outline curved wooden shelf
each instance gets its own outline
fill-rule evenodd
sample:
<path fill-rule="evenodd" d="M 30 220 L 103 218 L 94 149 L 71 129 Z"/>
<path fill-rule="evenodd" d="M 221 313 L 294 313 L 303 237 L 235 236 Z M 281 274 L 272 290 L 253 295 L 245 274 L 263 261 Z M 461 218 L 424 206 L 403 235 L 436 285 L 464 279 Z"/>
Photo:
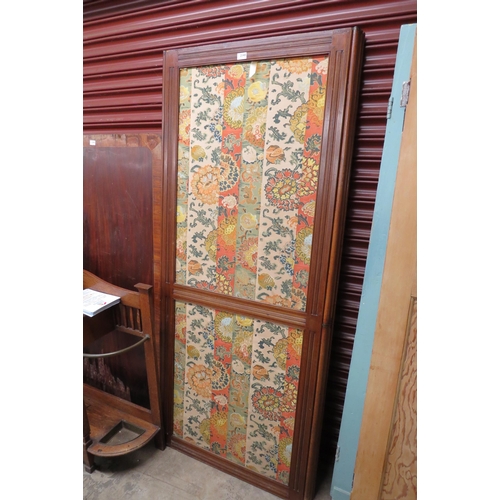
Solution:
<path fill-rule="evenodd" d="M 94 456 L 113 457 L 124 455 L 140 448 L 149 442 L 159 432 L 160 427 L 151 422 L 151 413 L 147 410 L 132 403 L 127 404 L 131 407 L 125 411 L 118 408 L 115 402 L 116 396 L 100 393 L 92 387 L 84 384 L 84 402 L 90 426 L 90 438 L 93 442 L 86 450 Z M 122 407 L 124 403 L 121 399 L 120 403 Z"/>

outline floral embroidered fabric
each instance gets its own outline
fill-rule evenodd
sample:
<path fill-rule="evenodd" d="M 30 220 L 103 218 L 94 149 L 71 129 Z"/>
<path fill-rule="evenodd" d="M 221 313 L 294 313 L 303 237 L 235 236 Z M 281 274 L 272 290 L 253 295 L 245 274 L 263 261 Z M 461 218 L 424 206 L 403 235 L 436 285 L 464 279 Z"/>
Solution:
<path fill-rule="evenodd" d="M 183 69 L 180 73 L 180 95 L 178 161 L 176 283 L 232 296 L 259 301 L 304 311 L 306 304 L 323 123 L 327 59 L 319 57 Z"/>
<path fill-rule="evenodd" d="M 326 56 L 180 69 L 177 209 L 176 282 L 193 288 L 305 311 L 307 295 L 322 136 L 327 65 Z M 176 302 L 174 401 L 174 435 L 286 485 L 289 480 L 303 335 L 301 330 L 193 304 Z"/>
<path fill-rule="evenodd" d="M 302 348 L 302 331 L 259 320 L 180 302 L 176 302 L 176 315 L 174 386 L 174 435 L 266 476 L 288 484 Z"/>

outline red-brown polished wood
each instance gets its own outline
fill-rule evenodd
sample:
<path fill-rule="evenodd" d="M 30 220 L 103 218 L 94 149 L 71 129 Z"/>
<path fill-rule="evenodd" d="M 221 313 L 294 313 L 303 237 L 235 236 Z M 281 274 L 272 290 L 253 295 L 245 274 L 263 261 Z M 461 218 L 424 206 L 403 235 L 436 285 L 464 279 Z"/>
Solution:
<path fill-rule="evenodd" d="M 127 335 L 134 337 L 149 338 L 142 344 L 147 372 L 146 386 L 149 398 L 149 408 L 144 408 L 122 398 L 106 393 L 84 383 L 83 455 L 84 463 L 87 471 L 91 472 L 94 468 L 93 456 L 116 456 L 125 454 L 139 448 L 156 436 L 156 446 L 163 450 L 165 446 L 164 435 L 161 431 L 161 410 L 158 377 L 156 369 L 154 342 L 152 286 L 140 283 L 135 285 L 137 292 L 110 284 L 84 269 L 83 274 L 83 288 L 90 288 L 121 297 L 120 303 L 92 317 L 83 316 L 84 332 L 84 348 L 113 333 L 117 335 Z M 141 429 L 142 433 L 129 441 L 113 444 L 105 439 L 107 435 L 122 426 L 129 426 L 134 429 Z M 125 354 L 120 354 L 114 357 L 120 357 Z"/>
<path fill-rule="evenodd" d="M 160 244 L 159 237 L 154 236 L 161 217 L 161 198 L 162 154 L 161 135 L 152 133 L 126 133 L 83 136 L 84 232 L 83 263 L 85 268 L 109 282 L 130 289 L 136 282 L 153 283 L 155 343 L 157 371 L 160 372 L 161 345 L 159 327 L 160 321 L 159 292 L 160 282 L 159 278 Z M 128 352 L 119 358 L 106 358 L 85 363 L 86 380 L 94 386 L 103 388 L 102 380 L 109 379 L 108 374 L 121 381 L 113 383 L 110 378 L 107 390 L 114 394 L 126 395 L 137 404 L 149 405 L 149 398 L 146 388 L 146 370 L 143 348 Z M 93 346 L 103 352 L 122 349 L 134 340 L 127 336 L 110 334 Z"/>

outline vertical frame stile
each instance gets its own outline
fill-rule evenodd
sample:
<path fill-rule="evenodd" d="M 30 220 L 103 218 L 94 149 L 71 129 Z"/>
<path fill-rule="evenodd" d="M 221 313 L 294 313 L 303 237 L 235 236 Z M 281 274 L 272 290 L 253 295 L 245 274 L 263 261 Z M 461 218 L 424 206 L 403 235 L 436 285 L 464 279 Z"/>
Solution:
<path fill-rule="evenodd" d="M 166 337 L 166 352 L 163 353 L 165 361 L 161 376 L 161 385 L 164 396 L 164 412 L 167 443 L 170 443 L 172 432 L 173 422 L 169 404 L 173 399 L 174 332 L 174 300 L 165 300 L 166 296 L 171 298 L 173 285 L 175 281 L 175 205 L 171 201 L 175 200 L 177 184 L 175 168 L 169 168 L 169 165 L 176 165 L 177 159 L 176 130 L 178 119 L 178 110 L 175 104 L 178 98 L 179 92 L 177 54 L 175 51 L 169 51 L 164 53 L 164 72 L 165 78 L 164 91 L 164 169 L 163 228 L 163 264 L 162 289 L 163 305 L 162 321 Z"/>
<path fill-rule="evenodd" d="M 352 93 L 347 87 L 359 84 L 360 51 L 362 36 L 360 30 L 343 29 L 302 35 L 294 35 L 175 50 L 164 52 L 164 181 L 162 270 L 163 328 L 167 336 L 165 359 L 162 381 L 168 441 L 174 447 L 283 498 L 309 499 L 314 492 L 322 408 L 330 346 L 332 312 L 324 309 L 335 302 L 337 283 L 327 283 L 326 276 L 338 279 L 338 264 L 341 252 L 342 225 L 345 217 L 346 187 L 351 157 L 352 140 L 344 136 L 353 130 L 356 91 Z M 237 54 L 246 53 L 249 62 L 308 57 L 329 56 L 327 82 L 325 88 L 325 111 L 321 127 L 322 149 L 314 161 L 319 162 L 314 219 L 313 243 L 311 251 L 307 292 L 307 301 L 303 310 L 291 309 L 288 318 L 286 306 L 269 304 L 206 290 L 197 290 L 184 284 L 176 284 L 176 220 L 178 131 L 179 123 L 179 68 L 238 64 Z M 227 313 L 248 315 L 256 320 L 275 322 L 289 328 L 300 326 L 303 333 L 293 436 L 293 446 L 287 482 L 282 483 L 212 453 L 180 438 L 178 432 L 173 436 L 173 418 L 171 405 L 174 395 L 174 352 L 175 304 L 176 300 Z"/>
<path fill-rule="evenodd" d="M 352 161 L 354 137 L 355 133 L 357 113 L 364 48 L 363 43 L 364 38 L 363 33 L 355 27 L 351 41 L 351 64 L 348 70 L 346 89 L 346 109 L 343 126 L 343 132 L 339 162 L 344 167 L 341 171 L 342 178 L 340 178 L 338 184 L 342 189 L 338 200 L 338 206 L 335 211 L 334 232 L 331 246 L 333 263 L 330 267 L 330 272 L 327 279 L 326 298 L 324 310 L 323 323 L 330 323 L 334 317 L 335 309 L 334 291 L 332 289 L 339 278 L 341 251 L 344 230 L 344 226 L 349 188 L 350 169 Z M 340 249 L 333 255 L 334 248 Z"/>
<path fill-rule="evenodd" d="M 342 107 L 344 111 L 339 118 L 338 126 L 339 130 L 338 168 L 334 169 L 336 175 L 335 184 L 336 188 L 335 199 L 335 207 L 333 213 L 333 231 L 329 245 L 330 250 L 328 271 L 325 283 L 325 300 L 323 305 L 321 333 L 318 345 L 319 350 L 315 386 L 315 396 L 312 427 L 314 431 L 312 438 L 310 457 L 307 471 L 305 475 L 306 481 L 305 489 L 307 498 L 312 498 L 314 494 L 315 480 L 321 431 L 321 426 L 324 407 L 324 398 L 328 375 L 329 355 L 332 343 L 333 322 L 334 317 L 339 276 L 343 237 L 349 185 L 349 178 L 352 156 L 363 55 L 363 33 L 355 27 L 346 39 L 343 51 L 344 77 L 341 90 Z"/>

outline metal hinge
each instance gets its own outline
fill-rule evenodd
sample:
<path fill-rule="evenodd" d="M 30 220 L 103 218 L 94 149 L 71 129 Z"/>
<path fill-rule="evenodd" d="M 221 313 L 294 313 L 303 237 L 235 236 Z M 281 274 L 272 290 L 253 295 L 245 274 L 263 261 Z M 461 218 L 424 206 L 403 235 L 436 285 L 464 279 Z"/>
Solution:
<path fill-rule="evenodd" d="M 403 83 L 402 88 L 402 92 L 400 104 L 400 107 L 406 107 L 408 103 L 410 90 L 411 80 L 408 81 L 404 82 Z"/>
<path fill-rule="evenodd" d="M 386 117 L 388 121 L 390 119 L 392 115 L 392 111 L 394 99 L 392 96 L 389 100 L 387 110 L 387 115 Z"/>
<path fill-rule="evenodd" d="M 410 90 L 411 80 L 403 82 L 402 87 L 402 91 L 400 101 L 400 107 L 406 107 L 408 103 Z M 390 97 L 388 102 L 387 113 L 387 117 L 386 115 L 387 120 L 391 119 L 393 110 L 394 98 Z"/>
<path fill-rule="evenodd" d="M 338 462 L 339 461 L 340 453 L 340 448 L 341 447 L 337 446 L 335 456 L 335 462 Z"/>

